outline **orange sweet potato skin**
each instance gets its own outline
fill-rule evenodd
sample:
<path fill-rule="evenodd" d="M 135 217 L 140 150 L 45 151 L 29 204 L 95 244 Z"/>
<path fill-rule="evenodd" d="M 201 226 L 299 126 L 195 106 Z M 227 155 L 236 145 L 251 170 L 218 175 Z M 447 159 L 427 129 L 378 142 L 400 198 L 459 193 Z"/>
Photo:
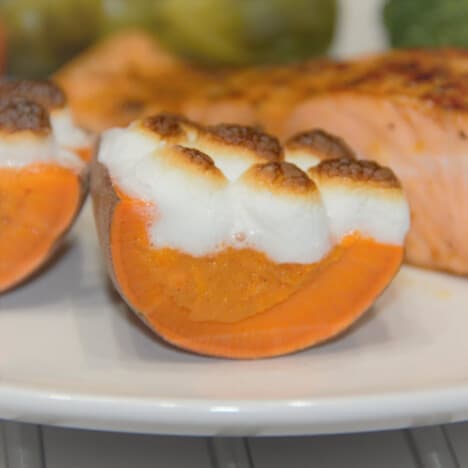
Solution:
<path fill-rule="evenodd" d="M 79 191 L 78 200 L 75 211 L 72 216 L 70 221 L 67 226 L 54 241 L 49 249 L 35 262 L 35 266 L 29 269 L 14 279 L 3 285 L 0 284 L 0 294 L 11 290 L 19 286 L 36 274 L 52 259 L 63 244 L 66 237 L 80 213 L 87 196 L 89 188 L 89 180 L 90 174 L 89 165 L 86 165 L 76 176 L 78 180 Z"/>
<path fill-rule="evenodd" d="M 114 272 L 111 251 L 110 236 L 110 232 L 113 214 L 115 206 L 119 202 L 119 198 L 113 187 L 108 170 L 105 166 L 96 160 L 91 164 L 91 176 L 90 191 L 93 203 L 93 209 L 96 227 L 99 241 L 107 268 L 108 273 L 117 291 L 122 295 Z"/>
<path fill-rule="evenodd" d="M 143 313 L 134 308 L 128 301 L 117 280 L 114 268 L 111 249 L 111 225 L 115 207 L 119 203 L 120 199 L 114 188 L 107 167 L 96 160 L 91 164 L 90 181 L 90 192 L 92 200 L 96 228 L 101 249 L 108 274 L 116 290 L 138 317 L 150 328 L 154 331 L 156 331 L 146 319 Z"/>

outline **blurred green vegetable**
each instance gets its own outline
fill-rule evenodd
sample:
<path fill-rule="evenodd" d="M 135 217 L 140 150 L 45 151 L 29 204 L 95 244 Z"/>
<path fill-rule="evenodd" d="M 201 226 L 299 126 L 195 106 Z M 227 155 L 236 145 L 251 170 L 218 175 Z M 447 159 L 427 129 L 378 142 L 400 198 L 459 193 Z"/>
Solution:
<path fill-rule="evenodd" d="M 97 37 L 99 29 L 99 2 L 92 0 L 0 0 L 0 15 L 7 29 L 8 61 L 8 72 L 19 76 L 32 77 L 38 77 L 45 76 L 85 47 Z"/>
<path fill-rule="evenodd" d="M 394 47 L 428 47 L 447 46 L 468 47 L 468 0 L 388 0 L 384 8 L 384 22 L 388 31 L 391 43 Z"/>
<path fill-rule="evenodd" d="M 112 33 L 122 28 L 131 27 L 140 27 L 149 30 L 154 29 L 154 5 L 157 0 L 95 0 L 95 3 L 101 3 L 100 35 Z"/>
<path fill-rule="evenodd" d="M 336 0 L 0 0 L 0 18 L 7 30 L 8 42 L 8 72 L 13 75 L 34 78 L 48 75 L 76 54 L 102 36 L 124 27 L 135 26 L 151 31 L 174 51 L 207 63 L 234 64 L 277 62 L 296 60 L 323 53 L 330 43 L 334 32 L 336 13 Z"/>
<path fill-rule="evenodd" d="M 231 64 L 236 65 L 252 63 L 281 62 L 298 60 L 325 52 L 333 37 L 336 17 L 336 0 L 160 0 L 155 3 L 158 36 L 171 48 L 182 54 L 207 63 Z"/>

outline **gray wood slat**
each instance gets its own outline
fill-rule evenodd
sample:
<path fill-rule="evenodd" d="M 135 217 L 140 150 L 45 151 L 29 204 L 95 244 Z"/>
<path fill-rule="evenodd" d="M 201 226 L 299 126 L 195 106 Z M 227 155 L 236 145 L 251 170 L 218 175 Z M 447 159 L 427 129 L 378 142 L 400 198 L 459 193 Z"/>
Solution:
<path fill-rule="evenodd" d="M 6 451 L 6 447 L 4 439 L 4 425 L 2 421 L 0 421 L 0 468 L 7 468 Z"/>
<path fill-rule="evenodd" d="M 207 440 L 199 437 L 177 437 L 99 432 L 45 427 L 43 433 L 47 468 L 153 468 L 157 467 L 166 468 L 211 468 L 211 463 Z"/>
<path fill-rule="evenodd" d="M 251 460 L 246 438 L 233 437 L 229 438 L 215 437 L 210 439 L 209 443 L 212 459 L 213 468 L 254 468 Z"/>
<path fill-rule="evenodd" d="M 409 444 L 413 447 L 415 455 L 420 465 L 425 468 L 459 468 L 456 456 L 448 439 L 445 432 L 441 426 L 431 426 L 418 428 L 408 430 L 407 433 L 409 437 Z"/>
<path fill-rule="evenodd" d="M 27 424 L 16 422 L 6 421 L 2 423 L 3 440 L 5 456 L 4 459 L 7 468 L 45 468 L 44 461 L 44 456 L 41 427 L 33 424 Z"/>
<path fill-rule="evenodd" d="M 174 468 L 336 468 L 344 467 L 349 468 L 449 468 L 468 467 L 468 422 L 443 426 L 435 426 L 408 430 L 328 436 L 277 438 L 210 438 L 174 437 L 111 433 L 46 427 L 41 430 L 38 426 L 11 422 L 0 422 L 0 468 L 147 468 L 151 467 Z"/>
<path fill-rule="evenodd" d="M 468 422 L 463 422 L 444 426 L 444 430 L 449 440 L 450 444 L 457 459 L 459 466 L 464 468 L 468 466 Z"/>
<path fill-rule="evenodd" d="M 389 431 L 372 433 L 288 438 L 254 438 L 248 440 L 255 468 L 378 468 L 419 468 L 403 431 Z"/>

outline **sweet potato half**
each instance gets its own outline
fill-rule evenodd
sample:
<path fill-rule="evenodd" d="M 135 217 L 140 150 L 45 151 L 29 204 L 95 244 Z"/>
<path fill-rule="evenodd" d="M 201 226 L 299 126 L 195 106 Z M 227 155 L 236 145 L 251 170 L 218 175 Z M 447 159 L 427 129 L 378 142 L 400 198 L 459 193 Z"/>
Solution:
<path fill-rule="evenodd" d="M 79 213 L 88 189 L 88 163 L 91 156 L 91 142 L 90 137 L 74 126 L 66 106 L 65 97 L 59 88 L 49 82 L 16 81 L 0 83 L 0 293 L 17 285 L 39 269 L 54 254 Z"/>
<path fill-rule="evenodd" d="M 142 120 L 125 129 L 110 130 L 103 135 L 97 159 L 92 169 L 91 184 L 95 217 L 101 246 L 113 283 L 124 300 L 151 329 L 172 344 L 200 354 L 245 359 L 275 356 L 296 351 L 329 339 L 347 328 L 368 309 L 398 271 L 403 257 L 403 244 L 409 221 L 408 209 L 398 181 L 390 170 L 368 161 L 356 161 L 351 150 L 340 140 L 320 131 L 306 132 L 290 140 L 283 149 L 273 137 L 252 128 L 229 125 L 202 127 L 175 116 L 162 115 Z M 198 238 L 203 235 L 214 238 L 224 225 L 230 228 L 214 249 Z M 212 200 L 226 196 L 219 206 Z M 153 183 L 155 199 L 147 189 Z M 130 174 L 139 174 L 143 179 L 131 178 Z"/>

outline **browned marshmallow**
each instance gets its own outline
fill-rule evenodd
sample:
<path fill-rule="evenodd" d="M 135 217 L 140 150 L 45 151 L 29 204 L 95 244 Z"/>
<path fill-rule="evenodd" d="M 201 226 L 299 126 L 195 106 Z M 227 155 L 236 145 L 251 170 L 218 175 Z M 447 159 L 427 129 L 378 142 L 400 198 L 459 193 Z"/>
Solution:
<path fill-rule="evenodd" d="M 74 125 L 70 111 L 66 106 L 64 94 L 56 85 L 48 81 L 36 81 L 20 80 L 0 83 L 0 166 L 14 167 L 18 168 L 37 163 L 51 163 L 60 165 L 80 172 L 84 164 L 74 149 L 89 149 L 91 142 L 90 137 Z"/>
<path fill-rule="evenodd" d="M 254 186 L 263 188 L 277 194 L 284 194 L 295 195 L 316 192 L 317 189 L 314 183 L 308 176 L 308 175 L 296 166 L 288 162 L 280 161 L 254 165 L 246 171 L 242 178 L 246 182 Z"/>
<path fill-rule="evenodd" d="M 323 161 L 317 166 L 308 170 L 312 178 L 321 178 L 334 179 L 341 182 L 364 183 L 370 186 L 384 188 L 388 188 L 401 189 L 400 183 L 393 172 L 390 168 L 381 166 L 376 162 L 368 160 L 355 160 L 342 158 L 340 159 L 332 159 Z"/>
<path fill-rule="evenodd" d="M 282 161 L 282 149 L 278 140 L 274 137 L 252 127 L 229 124 L 221 124 L 215 126 L 207 127 L 205 131 L 199 134 L 197 139 L 191 144 L 195 147 L 211 155 L 217 166 L 221 169 L 228 179 L 235 180 L 253 164 L 258 163 L 276 161 Z"/>
<path fill-rule="evenodd" d="M 0 133 L 4 135 L 13 134 L 20 132 L 31 132 L 37 135 L 48 135 L 51 131 L 51 126 L 48 113 L 46 109 L 38 103 L 19 96 L 9 96 L 5 95 L 0 97 Z"/>
<path fill-rule="evenodd" d="M 370 237 L 379 242 L 398 245 L 402 244 L 409 227 L 409 209 L 399 182 L 391 170 L 372 161 L 341 159 L 323 161 L 317 166 L 309 169 L 308 173 L 318 186 L 326 209 L 332 233 L 337 240 L 354 232 Z"/>
<path fill-rule="evenodd" d="M 305 170 L 320 163 L 323 160 L 340 158 L 351 159 L 356 159 L 355 154 L 351 148 L 340 138 L 336 136 L 319 129 L 309 130 L 295 135 L 286 141 L 285 146 L 285 156 L 286 160 L 300 167 Z"/>
<path fill-rule="evenodd" d="M 246 149 L 266 161 L 276 161 L 281 159 L 282 153 L 282 149 L 278 139 L 256 128 L 247 126 L 242 126 L 234 124 L 220 124 L 215 126 L 211 126 L 207 128 L 209 134 L 213 140 L 230 147 L 236 147 L 242 150 Z"/>
<path fill-rule="evenodd" d="M 231 193 L 234 209 L 233 239 L 237 241 L 239 247 L 250 246 L 266 252 L 278 262 L 314 263 L 324 257 L 331 247 L 329 230 L 325 211 L 317 187 L 303 171 L 288 162 L 270 162 L 252 166 L 237 180 L 231 184 Z"/>
<path fill-rule="evenodd" d="M 51 110 L 62 108 L 66 105 L 66 99 L 62 90 L 53 82 L 46 80 L 39 80 L 35 81 L 27 80 L 16 80 L 14 81 L 8 81 L 0 84 L 0 96 L 19 96 L 38 103 L 46 109 Z"/>
<path fill-rule="evenodd" d="M 184 172 L 188 177 L 193 176 L 201 177 L 207 180 L 216 181 L 224 185 L 226 180 L 222 173 L 215 165 L 210 156 L 196 149 L 177 145 L 173 146 L 165 146 L 154 153 L 157 158 L 164 159 L 168 168 L 170 167 Z"/>
<path fill-rule="evenodd" d="M 168 113 L 163 113 L 145 118 L 138 122 L 138 127 L 149 132 L 154 136 L 168 143 L 177 144 L 184 144 L 197 138 L 198 134 L 203 131 L 201 127 L 188 119 L 180 115 Z"/>

